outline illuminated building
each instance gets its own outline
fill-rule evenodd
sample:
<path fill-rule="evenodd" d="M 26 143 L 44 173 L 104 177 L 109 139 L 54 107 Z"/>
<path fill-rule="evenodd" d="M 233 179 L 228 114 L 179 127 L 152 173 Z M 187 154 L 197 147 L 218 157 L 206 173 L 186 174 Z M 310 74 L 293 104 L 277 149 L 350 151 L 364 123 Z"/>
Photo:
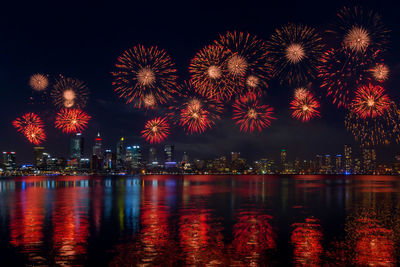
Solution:
<path fill-rule="evenodd" d="M 16 165 L 16 152 L 3 152 L 3 160 L 2 164 L 5 171 L 11 171 L 15 169 Z"/>
<path fill-rule="evenodd" d="M 44 147 L 34 147 L 34 165 L 38 168 L 43 168 L 45 166 L 45 162 L 43 160 Z"/>
<path fill-rule="evenodd" d="M 226 156 L 223 156 L 216 159 L 212 162 L 212 167 L 214 172 L 221 173 L 225 173 L 229 172 L 229 170 L 227 162 Z"/>
<path fill-rule="evenodd" d="M 336 155 L 335 164 L 335 168 L 336 174 L 338 174 L 342 173 L 342 155 L 338 154 Z"/>
<path fill-rule="evenodd" d="M 280 154 L 281 164 L 281 172 L 285 173 L 287 169 L 287 151 L 284 149 L 282 149 Z"/>
<path fill-rule="evenodd" d="M 376 153 L 375 149 L 365 148 L 363 150 L 363 173 L 368 174 L 373 174 L 376 167 Z"/>
<path fill-rule="evenodd" d="M 361 164 L 361 160 L 359 158 L 355 158 L 354 161 L 354 172 L 352 173 L 356 174 L 360 174 L 362 173 Z"/>
<path fill-rule="evenodd" d="M 352 172 L 352 149 L 351 145 L 347 144 L 345 144 L 344 149 L 344 161 L 345 167 L 344 165 L 345 174 L 351 174 Z"/>
<path fill-rule="evenodd" d="M 316 161 L 316 166 L 315 173 L 319 173 L 317 174 L 321 173 L 321 172 L 323 168 L 323 159 L 322 155 L 317 155 L 316 158 L 317 158 Z"/>
<path fill-rule="evenodd" d="M 165 145 L 164 150 L 164 156 L 165 162 L 174 162 L 174 146 L 172 145 Z"/>
<path fill-rule="evenodd" d="M 104 160 L 104 169 L 109 170 L 115 170 L 116 166 L 116 157 L 115 152 L 114 154 L 111 150 L 107 150 L 105 151 Z"/>
<path fill-rule="evenodd" d="M 322 168 L 324 173 L 327 174 L 331 174 L 332 172 L 331 156 L 328 154 L 327 153 L 324 157 L 324 159 L 323 168 Z"/>
<path fill-rule="evenodd" d="M 102 137 L 101 139 L 100 134 L 99 132 L 94 140 L 93 153 L 93 155 L 96 155 L 98 159 L 102 159 L 103 158 L 102 141 Z"/>
<path fill-rule="evenodd" d="M 138 169 L 142 168 L 142 152 L 140 146 L 128 146 L 126 149 L 126 164 L 128 169 Z"/>
<path fill-rule="evenodd" d="M 126 153 L 124 145 L 124 137 L 121 137 L 117 144 L 116 149 L 116 166 L 118 170 L 124 169 L 125 165 Z"/>
<path fill-rule="evenodd" d="M 155 147 L 150 147 L 149 152 L 148 159 L 148 163 L 149 167 L 157 167 L 158 165 L 157 151 Z"/>
<path fill-rule="evenodd" d="M 189 157 L 187 153 L 188 152 L 184 152 L 183 154 L 182 161 L 184 163 L 189 163 Z"/>
<path fill-rule="evenodd" d="M 240 158 L 240 152 L 231 152 L 231 162 L 233 162 L 238 159 Z"/>
<path fill-rule="evenodd" d="M 76 136 L 75 136 L 71 138 L 70 147 L 70 158 L 72 159 L 76 159 L 79 161 L 84 155 L 84 139 L 81 134 L 82 133 L 77 133 Z"/>

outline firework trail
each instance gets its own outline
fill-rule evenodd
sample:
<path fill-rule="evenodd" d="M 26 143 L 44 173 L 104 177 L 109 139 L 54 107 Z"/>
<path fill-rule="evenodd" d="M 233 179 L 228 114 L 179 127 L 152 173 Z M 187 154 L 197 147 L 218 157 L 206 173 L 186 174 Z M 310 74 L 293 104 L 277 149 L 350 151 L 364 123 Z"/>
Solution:
<path fill-rule="evenodd" d="M 318 109 L 320 108 L 320 106 L 319 102 L 315 99 L 313 94 L 309 91 L 305 91 L 301 93 L 298 91 L 296 91 L 295 97 L 291 103 L 290 102 L 290 107 L 293 111 L 292 113 L 292 117 L 302 121 L 305 122 L 309 121 L 311 119 L 316 117 L 320 117 L 320 113 Z"/>
<path fill-rule="evenodd" d="M 170 57 L 165 51 L 156 47 L 145 48 L 141 44 L 123 52 L 118 59 L 116 65 L 116 69 L 112 74 L 114 78 L 113 85 L 119 97 L 126 100 L 126 103 L 131 103 L 138 108 L 154 108 L 159 105 L 165 103 L 172 98 L 176 90 L 176 82 L 177 78 L 175 66 Z"/>
<path fill-rule="evenodd" d="M 81 132 L 86 128 L 91 117 L 80 109 L 62 109 L 57 115 L 55 123 L 55 127 L 62 130 L 62 132 L 67 133 L 74 133 Z"/>
<path fill-rule="evenodd" d="M 160 143 L 166 139 L 170 132 L 170 127 L 168 123 L 166 118 L 158 117 L 157 118 L 147 121 L 145 125 L 145 129 L 141 132 L 143 138 L 147 141 L 151 143 Z"/>
<path fill-rule="evenodd" d="M 56 83 L 51 93 L 53 100 L 54 105 L 59 108 L 82 108 L 86 106 L 88 98 L 89 91 L 85 83 L 77 79 L 71 78 L 65 78 L 61 77 Z"/>

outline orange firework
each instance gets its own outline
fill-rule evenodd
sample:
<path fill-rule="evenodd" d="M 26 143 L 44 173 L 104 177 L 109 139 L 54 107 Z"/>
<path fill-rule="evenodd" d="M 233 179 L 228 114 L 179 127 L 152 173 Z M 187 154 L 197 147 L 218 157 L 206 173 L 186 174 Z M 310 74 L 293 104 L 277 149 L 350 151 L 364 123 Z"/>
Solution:
<path fill-rule="evenodd" d="M 347 7 L 342 8 L 338 13 L 336 21 L 328 31 L 335 34 L 342 46 L 356 53 L 363 53 L 368 49 L 372 48 L 374 50 L 385 50 L 389 37 L 389 31 L 383 23 L 380 15 L 372 11 L 365 10 L 357 6 L 351 8 Z"/>
<path fill-rule="evenodd" d="M 244 132 L 252 132 L 255 130 L 261 131 L 265 128 L 270 126 L 271 120 L 276 119 L 272 116 L 273 114 L 273 108 L 266 105 L 261 104 L 258 99 L 258 95 L 252 92 L 249 92 L 245 95 L 244 95 L 237 99 L 233 105 L 233 118 L 236 122 L 236 124 L 240 125 L 240 130 Z"/>
<path fill-rule="evenodd" d="M 30 125 L 28 126 L 27 126 L 24 132 L 24 134 L 30 142 L 36 145 L 40 145 L 46 139 L 46 135 L 43 128 L 34 125 Z"/>
<path fill-rule="evenodd" d="M 58 80 L 54 86 L 54 88 L 51 93 L 53 100 L 54 105 L 59 108 L 82 108 L 86 106 L 88 97 L 89 91 L 85 83 L 79 80 L 72 78 L 63 78 Z"/>
<path fill-rule="evenodd" d="M 222 46 L 228 53 L 228 57 L 225 63 L 228 76 L 236 93 L 241 94 L 245 88 L 250 91 L 261 91 L 267 87 L 267 81 L 270 77 L 271 68 L 266 56 L 268 56 L 265 43 L 254 35 L 250 35 L 249 33 L 238 32 L 234 31 L 235 32 L 228 32 L 224 35 L 220 35 L 220 39 L 216 41 L 216 44 Z"/>
<path fill-rule="evenodd" d="M 126 103 L 133 103 L 135 107 L 153 108 L 158 105 L 166 103 L 176 91 L 176 82 L 177 78 L 175 66 L 170 57 L 165 51 L 156 47 L 147 48 L 141 45 L 138 45 L 124 52 L 118 59 L 116 65 L 116 69 L 112 74 L 114 78 L 113 85 L 118 96 L 126 100 Z"/>
<path fill-rule="evenodd" d="M 210 45 L 199 51 L 191 61 L 189 68 L 189 72 L 191 73 L 191 81 L 196 89 L 196 91 L 205 96 L 216 99 L 230 99 L 235 92 L 235 91 L 227 78 L 227 69 L 225 64 L 228 54 L 222 46 L 214 45 Z"/>
<path fill-rule="evenodd" d="M 372 74 L 376 81 L 381 82 L 382 82 L 388 79 L 389 73 L 389 67 L 382 63 L 378 63 L 380 64 L 377 64 L 372 68 L 370 70 Z"/>
<path fill-rule="evenodd" d="M 49 81 L 47 76 L 42 74 L 35 74 L 30 77 L 29 84 L 33 90 L 37 91 L 41 91 L 46 90 L 49 84 Z"/>
<path fill-rule="evenodd" d="M 171 112 L 170 115 L 177 117 L 176 121 L 190 134 L 197 133 L 202 133 L 213 126 L 218 119 L 219 121 L 223 108 L 221 101 L 205 96 L 196 92 L 194 87 L 189 81 L 180 86 L 178 96 L 174 104 L 170 108 Z"/>
<path fill-rule="evenodd" d="M 19 132 L 23 133 L 28 140 L 32 143 L 36 145 L 38 145 L 46 139 L 46 136 L 43 128 L 44 126 L 43 122 L 39 116 L 37 114 L 33 113 L 26 113 L 20 118 L 15 119 L 12 124 Z"/>
<path fill-rule="evenodd" d="M 145 129 L 141 132 L 143 137 L 147 141 L 151 143 L 159 143 L 163 141 L 169 134 L 170 130 L 170 127 L 168 123 L 166 118 L 158 117 L 157 118 L 147 121 L 145 125 Z"/>
<path fill-rule="evenodd" d="M 273 75 L 279 78 L 281 83 L 286 82 L 292 85 L 297 85 L 314 78 L 317 73 L 317 66 L 324 47 L 321 38 L 315 29 L 307 26 L 292 24 L 290 23 L 276 30 L 268 42 L 267 45 L 273 68 Z"/>
<path fill-rule="evenodd" d="M 309 121 L 312 118 L 316 117 L 320 117 L 320 113 L 318 110 L 320 106 L 319 102 L 315 99 L 312 93 L 308 91 L 302 91 L 301 95 L 300 93 L 298 90 L 296 96 L 290 104 L 291 106 L 290 108 L 293 110 L 292 117 L 302 121 L 305 122 Z"/>
<path fill-rule="evenodd" d="M 55 123 L 55 127 L 62 130 L 62 132 L 67 133 L 74 133 L 81 132 L 86 128 L 91 117 L 80 109 L 62 109 L 57 115 Z"/>
<path fill-rule="evenodd" d="M 378 85 L 375 86 L 371 84 L 359 87 L 356 92 L 356 96 L 352 102 L 351 108 L 355 112 L 362 118 L 366 118 L 369 117 L 373 118 L 378 116 L 382 116 L 389 107 L 391 103 L 388 96 L 385 93 L 384 88 Z"/>

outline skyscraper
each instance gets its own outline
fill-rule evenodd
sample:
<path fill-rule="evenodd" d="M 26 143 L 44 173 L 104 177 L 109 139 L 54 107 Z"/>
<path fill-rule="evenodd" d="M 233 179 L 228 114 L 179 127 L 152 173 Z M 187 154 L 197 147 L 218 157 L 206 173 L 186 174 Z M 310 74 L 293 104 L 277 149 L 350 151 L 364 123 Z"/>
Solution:
<path fill-rule="evenodd" d="M 174 146 L 172 145 L 165 145 L 164 148 L 164 156 L 165 162 L 173 162 L 174 160 Z"/>
<path fill-rule="evenodd" d="M 119 170 L 123 169 L 125 165 L 126 153 L 124 145 L 124 136 L 123 138 L 122 136 L 117 144 L 116 149 L 116 166 Z"/>
<path fill-rule="evenodd" d="M 11 171 L 15 169 L 16 165 L 16 152 L 3 152 L 3 159 L 2 166 L 5 172 L 6 171 Z"/>
<path fill-rule="evenodd" d="M 126 149 L 126 160 L 127 168 L 130 169 L 138 169 L 142 168 L 142 152 L 140 146 L 128 146 Z"/>
<path fill-rule="evenodd" d="M 287 151 L 284 149 L 282 149 L 280 154 L 281 164 L 281 172 L 285 172 L 287 165 Z"/>
<path fill-rule="evenodd" d="M 184 163 L 189 163 L 189 157 L 187 153 L 188 152 L 184 152 L 183 154 L 182 161 Z"/>
<path fill-rule="evenodd" d="M 149 152 L 149 157 L 148 162 L 149 160 L 148 164 L 153 165 L 157 165 L 158 163 L 157 155 L 157 151 L 155 147 L 150 147 Z"/>
<path fill-rule="evenodd" d="M 92 154 L 97 156 L 98 159 L 103 158 L 102 141 L 102 137 L 101 139 L 100 134 L 99 132 L 94 140 L 93 152 L 94 153 Z"/>
<path fill-rule="evenodd" d="M 114 154 L 111 150 L 107 150 L 105 151 L 104 160 L 104 169 L 109 170 L 115 170 L 116 161 L 116 157 L 115 152 Z"/>
<path fill-rule="evenodd" d="M 351 174 L 352 172 L 352 149 L 351 145 L 347 144 L 345 144 L 344 149 L 344 164 L 345 173 L 347 174 Z"/>
<path fill-rule="evenodd" d="M 240 158 L 240 152 L 231 152 L 231 162 L 233 162 L 238 159 Z"/>
<path fill-rule="evenodd" d="M 337 154 L 336 156 L 335 163 L 335 170 L 336 174 L 338 174 L 342 173 L 342 156 L 341 154 Z"/>
<path fill-rule="evenodd" d="M 376 168 L 376 153 L 375 149 L 368 148 L 364 148 L 363 151 L 363 173 L 368 174 L 373 174 Z"/>
<path fill-rule="evenodd" d="M 71 138 L 70 147 L 70 158 L 79 160 L 83 157 L 84 153 L 84 139 L 81 134 L 82 133 L 78 133 L 73 137 Z"/>
<path fill-rule="evenodd" d="M 44 164 L 43 159 L 44 147 L 34 147 L 34 165 L 38 168 L 43 167 Z"/>

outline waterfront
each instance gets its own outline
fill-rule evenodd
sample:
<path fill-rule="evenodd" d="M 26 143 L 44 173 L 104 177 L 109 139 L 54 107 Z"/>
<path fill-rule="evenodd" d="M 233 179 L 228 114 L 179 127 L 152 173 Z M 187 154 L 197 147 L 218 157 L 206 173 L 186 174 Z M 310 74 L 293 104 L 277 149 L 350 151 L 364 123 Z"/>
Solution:
<path fill-rule="evenodd" d="M 277 266 L 286 265 L 319 265 L 334 261 L 338 265 L 394 265 L 398 262 L 400 235 L 400 177 L 392 176 L 247 176 L 202 175 L 172 176 L 103 177 L 21 177 L 0 179 L 0 262 L 2 266 L 33 265 L 52 265 L 133 266 L 138 264 L 163 265 L 225 265 L 247 266 L 252 264 Z"/>

